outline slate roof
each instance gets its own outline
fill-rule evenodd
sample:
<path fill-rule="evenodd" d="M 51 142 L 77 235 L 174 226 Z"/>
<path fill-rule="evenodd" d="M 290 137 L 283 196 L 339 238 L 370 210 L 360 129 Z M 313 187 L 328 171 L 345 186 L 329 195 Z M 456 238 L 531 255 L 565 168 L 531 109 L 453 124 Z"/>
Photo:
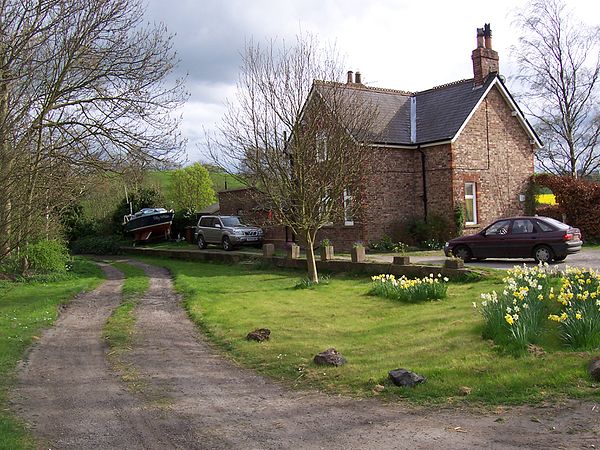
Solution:
<path fill-rule="evenodd" d="M 496 75 L 490 75 L 483 86 L 475 88 L 473 79 L 463 80 L 419 92 L 410 92 L 372 87 L 356 84 L 350 85 L 357 97 L 366 104 L 375 106 L 378 116 L 372 127 L 370 142 L 378 144 L 405 145 L 409 146 L 447 140 L 451 140 L 458 132 L 463 124 L 487 90 L 489 86 L 496 79 Z M 411 134 L 411 100 L 416 114 L 413 124 L 417 128 Z M 348 85 L 337 83 L 341 86 L 349 87 Z"/>

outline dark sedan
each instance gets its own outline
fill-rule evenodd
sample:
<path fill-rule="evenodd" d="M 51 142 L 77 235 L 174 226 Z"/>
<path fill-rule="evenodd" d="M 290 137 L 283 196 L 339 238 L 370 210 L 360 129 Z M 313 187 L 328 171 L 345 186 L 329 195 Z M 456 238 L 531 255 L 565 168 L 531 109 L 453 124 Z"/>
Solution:
<path fill-rule="evenodd" d="M 551 218 L 534 216 L 536 217 L 518 217 L 499 219 L 478 233 L 453 239 L 446 243 L 444 250 L 446 256 L 454 256 L 463 260 L 493 258 L 532 258 L 539 262 L 563 261 L 567 255 L 580 251 L 582 246 L 580 230 Z"/>

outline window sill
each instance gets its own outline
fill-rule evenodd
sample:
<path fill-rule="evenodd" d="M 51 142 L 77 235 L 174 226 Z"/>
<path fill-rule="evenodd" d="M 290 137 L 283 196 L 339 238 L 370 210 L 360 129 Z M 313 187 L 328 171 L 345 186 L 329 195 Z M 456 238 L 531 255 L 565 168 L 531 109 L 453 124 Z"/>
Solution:
<path fill-rule="evenodd" d="M 353 227 L 354 225 L 354 221 L 345 221 L 344 224 L 344 226 L 349 227 Z"/>
<path fill-rule="evenodd" d="M 465 228 L 476 228 L 480 227 L 480 224 L 476 223 L 467 223 L 469 224 L 465 224 Z"/>

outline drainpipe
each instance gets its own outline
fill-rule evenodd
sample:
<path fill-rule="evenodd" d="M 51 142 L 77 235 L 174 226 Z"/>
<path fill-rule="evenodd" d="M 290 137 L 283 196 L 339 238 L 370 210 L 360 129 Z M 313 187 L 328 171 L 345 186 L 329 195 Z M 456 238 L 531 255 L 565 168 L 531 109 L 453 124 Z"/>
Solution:
<path fill-rule="evenodd" d="M 427 189 L 426 166 L 426 157 L 425 153 L 421 150 L 421 146 L 418 144 L 417 149 L 421 156 L 422 181 L 423 196 L 423 200 L 424 220 L 426 224 L 427 222 L 428 210 Z"/>

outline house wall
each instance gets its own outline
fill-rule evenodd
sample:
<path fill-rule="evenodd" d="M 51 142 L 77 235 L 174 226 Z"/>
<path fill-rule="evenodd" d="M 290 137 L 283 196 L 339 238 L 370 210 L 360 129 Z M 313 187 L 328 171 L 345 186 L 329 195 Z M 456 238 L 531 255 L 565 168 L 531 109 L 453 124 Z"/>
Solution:
<path fill-rule="evenodd" d="M 511 115 L 511 109 L 495 86 L 477 109 L 468 123 L 452 146 L 452 161 L 453 175 L 452 186 L 454 202 L 464 202 L 464 182 L 475 182 L 477 191 L 478 224 L 466 228 L 465 233 L 469 234 L 477 231 L 499 217 L 521 214 L 524 212 L 524 203 L 519 201 L 519 195 L 525 192 L 527 182 L 534 170 L 534 156 L 529 137 L 516 118 Z"/>
<path fill-rule="evenodd" d="M 406 221 L 414 216 L 423 217 L 423 210 L 421 168 L 420 154 L 413 149 L 406 149 L 380 148 L 368 148 L 369 154 L 367 161 L 362 189 L 362 205 L 361 218 L 364 224 L 364 242 L 376 242 L 386 235 L 396 241 L 403 239 L 403 226 Z"/>
<path fill-rule="evenodd" d="M 427 147 L 422 149 L 426 155 L 426 168 L 427 200 L 428 216 L 434 215 L 444 218 L 448 223 L 449 227 L 454 228 L 453 209 L 452 176 L 452 171 L 451 167 L 452 163 L 451 144 L 444 144 L 442 145 Z M 420 173 L 418 178 L 421 179 Z"/>

